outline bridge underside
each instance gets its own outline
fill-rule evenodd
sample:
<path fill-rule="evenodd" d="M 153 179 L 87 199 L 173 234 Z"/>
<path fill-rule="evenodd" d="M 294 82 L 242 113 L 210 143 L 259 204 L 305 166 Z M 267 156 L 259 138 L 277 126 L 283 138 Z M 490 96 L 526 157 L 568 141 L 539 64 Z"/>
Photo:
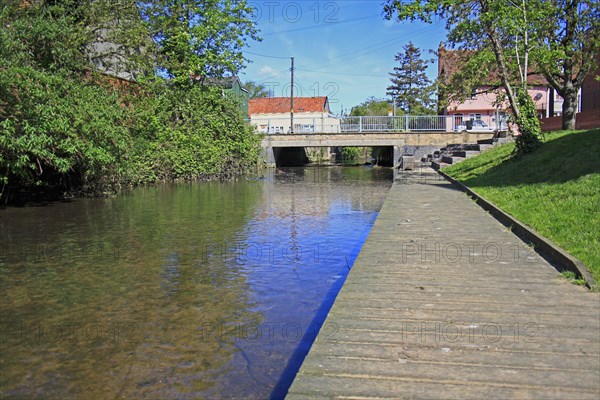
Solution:
<path fill-rule="evenodd" d="M 393 147 L 393 166 L 397 166 L 402 154 L 413 154 L 419 158 L 418 149 L 430 149 L 436 147 L 440 148 L 453 143 L 475 143 L 479 140 L 492 138 L 494 133 L 452 132 L 414 132 L 406 133 L 373 132 L 369 133 L 321 133 L 299 134 L 272 134 L 264 136 L 262 143 L 268 165 L 275 165 L 275 157 L 273 149 L 284 148 L 329 147 Z"/>

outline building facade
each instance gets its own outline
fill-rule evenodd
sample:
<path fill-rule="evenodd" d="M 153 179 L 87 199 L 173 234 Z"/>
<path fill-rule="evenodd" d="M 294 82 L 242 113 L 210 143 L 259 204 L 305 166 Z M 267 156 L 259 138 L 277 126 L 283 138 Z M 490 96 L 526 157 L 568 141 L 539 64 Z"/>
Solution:
<path fill-rule="evenodd" d="M 291 98 L 287 97 L 274 97 L 250 99 L 248 115 L 252 125 L 256 126 L 258 131 L 265 134 L 292 133 L 333 132 L 340 132 L 340 124 L 339 119 L 332 115 L 330 110 L 328 98 L 325 95 L 320 97 L 294 97 L 293 101 L 294 105 L 293 114 L 293 128 L 292 125 L 292 117 Z"/>

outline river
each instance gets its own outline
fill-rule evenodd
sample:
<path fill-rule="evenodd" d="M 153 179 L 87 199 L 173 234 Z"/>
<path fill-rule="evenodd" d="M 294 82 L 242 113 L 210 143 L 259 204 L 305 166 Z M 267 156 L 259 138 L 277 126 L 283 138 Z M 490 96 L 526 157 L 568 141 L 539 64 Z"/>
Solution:
<path fill-rule="evenodd" d="M 0 209 L 0 398 L 93 399 L 139 398 L 162 399 L 220 398 L 283 398 L 372 226 L 392 182 L 393 170 L 367 167 L 310 167 L 270 170 L 263 178 L 229 183 L 172 184 L 138 188 L 108 199 L 77 199 L 70 202 Z M 323 326 L 317 340 L 336 340 L 337 326 Z"/>

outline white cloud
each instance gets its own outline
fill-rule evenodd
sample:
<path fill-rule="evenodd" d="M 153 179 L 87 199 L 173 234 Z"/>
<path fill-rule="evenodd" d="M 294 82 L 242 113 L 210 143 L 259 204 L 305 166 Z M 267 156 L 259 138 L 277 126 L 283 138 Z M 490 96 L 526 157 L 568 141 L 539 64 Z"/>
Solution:
<path fill-rule="evenodd" d="M 262 67 L 261 67 L 259 71 L 260 74 L 263 75 L 272 75 L 276 72 L 271 66 L 267 65 L 266 65 Z"/>

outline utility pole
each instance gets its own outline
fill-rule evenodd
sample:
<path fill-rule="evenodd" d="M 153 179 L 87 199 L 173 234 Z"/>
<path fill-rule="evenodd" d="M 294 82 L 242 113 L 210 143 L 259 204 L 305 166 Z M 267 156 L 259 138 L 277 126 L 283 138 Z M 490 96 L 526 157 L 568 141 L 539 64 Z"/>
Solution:
<path fill-rule="evenodd" d="M 290 123 L 291 121 L 290 129 L 290 133 L 294 133 L 294 57 L 291 57 L 291 86 L 290 91 L 291 89 L 290 104 Z"/>

